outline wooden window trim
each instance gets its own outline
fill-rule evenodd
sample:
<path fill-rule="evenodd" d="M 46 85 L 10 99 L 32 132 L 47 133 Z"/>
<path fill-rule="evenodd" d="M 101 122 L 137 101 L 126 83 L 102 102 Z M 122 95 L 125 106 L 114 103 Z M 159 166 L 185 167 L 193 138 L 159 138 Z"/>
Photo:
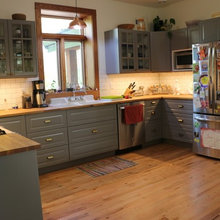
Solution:
<path fill-rule="evenodd" d="M 44 9 L 59 11 L 74 12 L 76 11 L 76 7 L 57 5 L 50 4 L 44 3 L 39 3 L 35 2 L 35 13 L 36 25 L 37 41 L 38 57 L 38 61 L 39 79 L 45 80 L 44 79 L 44 73 L 43 58 L 42 43 L 43 39 L 62 39 L 63 35 L 57 34 L 56 36 L 53 34 L 42 34 L 41 29 L 41 17 L 46 15 L 41 15 L 41 10 Z M 99 98 L 100 97 L 99 84 L 99 79 L 98 56 L 97 32 L 96 10 L 83 8 L 78 8 L 77 6 L 77 13 L 80 18 L 85 18 L 83 17 L 91 16 L 92 20 L 93 44 L 94 66 L 95 76 L 95 89 L 93 90 L 89 90 L 88 89 L 87 94 L 92 94 L 95 98 Z M 68 92 L 64 91 L 60 93 L 52 93 L 47 95 L 48 100 L 49 99 L 55 97 L 60 97 L 71 96 L 73 92 Z M 70 40 L 74 40 L 83 41 L 87 39 L 86 36 L 80 35 L 68 36 L 70 35 L 65 35 L 65 39 Z M 63 60 L 63 57 L 60 57 L 61 61 L 61 69 L 62 75 L 61 73 L 62 81 L 62 87 L 65 87 L 65 80 L 63 83 L 63 79 L 65 79 L 65 74 L 62 70 L 65 60 Z M 77 92 L 76 95 L 84 94 L 82 92 Z M 62 44 L 61 42 L 61 46 L 62 48 Z"/>

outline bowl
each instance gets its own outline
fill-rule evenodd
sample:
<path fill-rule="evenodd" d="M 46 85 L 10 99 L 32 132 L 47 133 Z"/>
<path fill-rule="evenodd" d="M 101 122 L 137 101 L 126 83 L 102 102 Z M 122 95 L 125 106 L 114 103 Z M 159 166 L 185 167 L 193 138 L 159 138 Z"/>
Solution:
<path fill-rule="evenodd" d="M 26 20 L 26 15 L 24 14 L 18 13 L 14 13 L 16 14 L 12 14 L 12 19 L 15 20 Z"/>
<path fill-rule="evenodd" d="M 117 28 L 124 29 L 128 29 L 132 30 L 133 29 L 135 25 L 133 24 L 121 24 L 117 26 L 119 27 Z"/>

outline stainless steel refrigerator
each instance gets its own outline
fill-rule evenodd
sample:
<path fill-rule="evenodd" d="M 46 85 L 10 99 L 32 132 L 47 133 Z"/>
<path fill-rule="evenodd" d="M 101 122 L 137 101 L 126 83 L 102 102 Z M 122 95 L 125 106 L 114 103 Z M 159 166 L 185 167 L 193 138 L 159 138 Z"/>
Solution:
<path fill-rule="evenodd" d="M 204 44 L 195 44 L 192 46 L 193 68 L 193 107 L 193 127 L 194 125 L 193 134 L 193 151 L 198 154 L 205 155 L 211 157 L 220 159 L 220 41 Z"/>

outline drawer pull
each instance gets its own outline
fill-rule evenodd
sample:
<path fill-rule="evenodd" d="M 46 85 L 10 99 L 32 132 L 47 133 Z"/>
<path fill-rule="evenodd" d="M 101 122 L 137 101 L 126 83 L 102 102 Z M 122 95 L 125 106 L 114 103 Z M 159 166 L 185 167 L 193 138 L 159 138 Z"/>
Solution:
<path fill-rule="evenodd" d="M 151 115 L 155 115 L 155 111 L 153 111 L 152 110 Z"/>
<path fill-rule="evenodd" d="M 46 142 L 50 142 L 54 140 L 51 138 L 46 138 L 45 140 Z"/>
<path fill-rule="evenodd" d="M 184 108 L 184 105 L 179 105 L 176 107 L 180 108 Z"/>
<path fill-rule="evenodd" d="M 91 132 L 94 134 L 98 133 L 98 130 L 97 129 L 93 129 Z"/>
<path fill-rule="evenodd" d="M 44 123 L 47 124 L 51 123 L 51 120 L 45 120 Z"/>
<path fill-rule="evenodd" d="M 178 119 L 179 124 L 180 123 L 183 123 L 185 121 L 182 119 Z"/>
<path fill-rule="evenodd" d="M 50 160 L 54 159 L 54 156 L 52 155 L 50 156 L 48 156 L 47 159 Z"/>
<path fill-rule="evenodd" d="M 152 101 L 151 104 L 154 105 L 157 103 L 154 101 Z"/>

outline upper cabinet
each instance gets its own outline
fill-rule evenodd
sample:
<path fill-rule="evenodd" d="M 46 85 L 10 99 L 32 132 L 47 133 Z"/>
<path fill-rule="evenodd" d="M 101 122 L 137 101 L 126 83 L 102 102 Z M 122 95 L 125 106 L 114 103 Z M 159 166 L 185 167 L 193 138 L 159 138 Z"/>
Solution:
<path fill-rule="evenodd" d="M 127 73 L 132 72 L 132 73 L 137 72 L 145 72 L 150 70 L 150 54 L 149 37 L 149 33 L 147 32 L 131 30 L 121 29 L 116 29 L 109 31 L 105 32 L 105 45 L 106 67 L 106 72 L 109 74 Z"/>
<path fill-rule="evenodd" d="M 5 76 L 10 72 L 9 59 L 9 54 L 8 39 L 7 22 L 7 20 L 0 20 L 0 77 Z"/>
<path fill-rule="evenodd" d="M 0 77 L 32 77 L 37 76 L 37 61 L 36 48 L 35 27 L 35 23 L 30 21 L 10 20 L 0 20 L 0 52 Z"/>
<path fill-rule="evenodd" d="M 161 32 L 150 32 L 150 36 L 151 56 L 151 70 L 155 72 L 156 71 L 171 71 L 171 67 L 170 44 L 170 38 L 168 32 L 164 31 L 159 31 Z"/>
<path fill-rule="evenodd" d="M 214 18 L 212 19 L 205 20 L 201 22 L 200 22 L 199 26 L 200 32 L 200 42 L 203 43 L 211 42 L 220 40 L 220 18 Z"/>
<path fill-rule="evenodd" d="M 197 25 L 192 26 L 187 28 L 178 29 L 171 32 L 171 50 L 175 50 L 191 48 L 192 46 L 192 44 L 199 43 L 200 39 L 199 32 L 199 26 Z"/>

